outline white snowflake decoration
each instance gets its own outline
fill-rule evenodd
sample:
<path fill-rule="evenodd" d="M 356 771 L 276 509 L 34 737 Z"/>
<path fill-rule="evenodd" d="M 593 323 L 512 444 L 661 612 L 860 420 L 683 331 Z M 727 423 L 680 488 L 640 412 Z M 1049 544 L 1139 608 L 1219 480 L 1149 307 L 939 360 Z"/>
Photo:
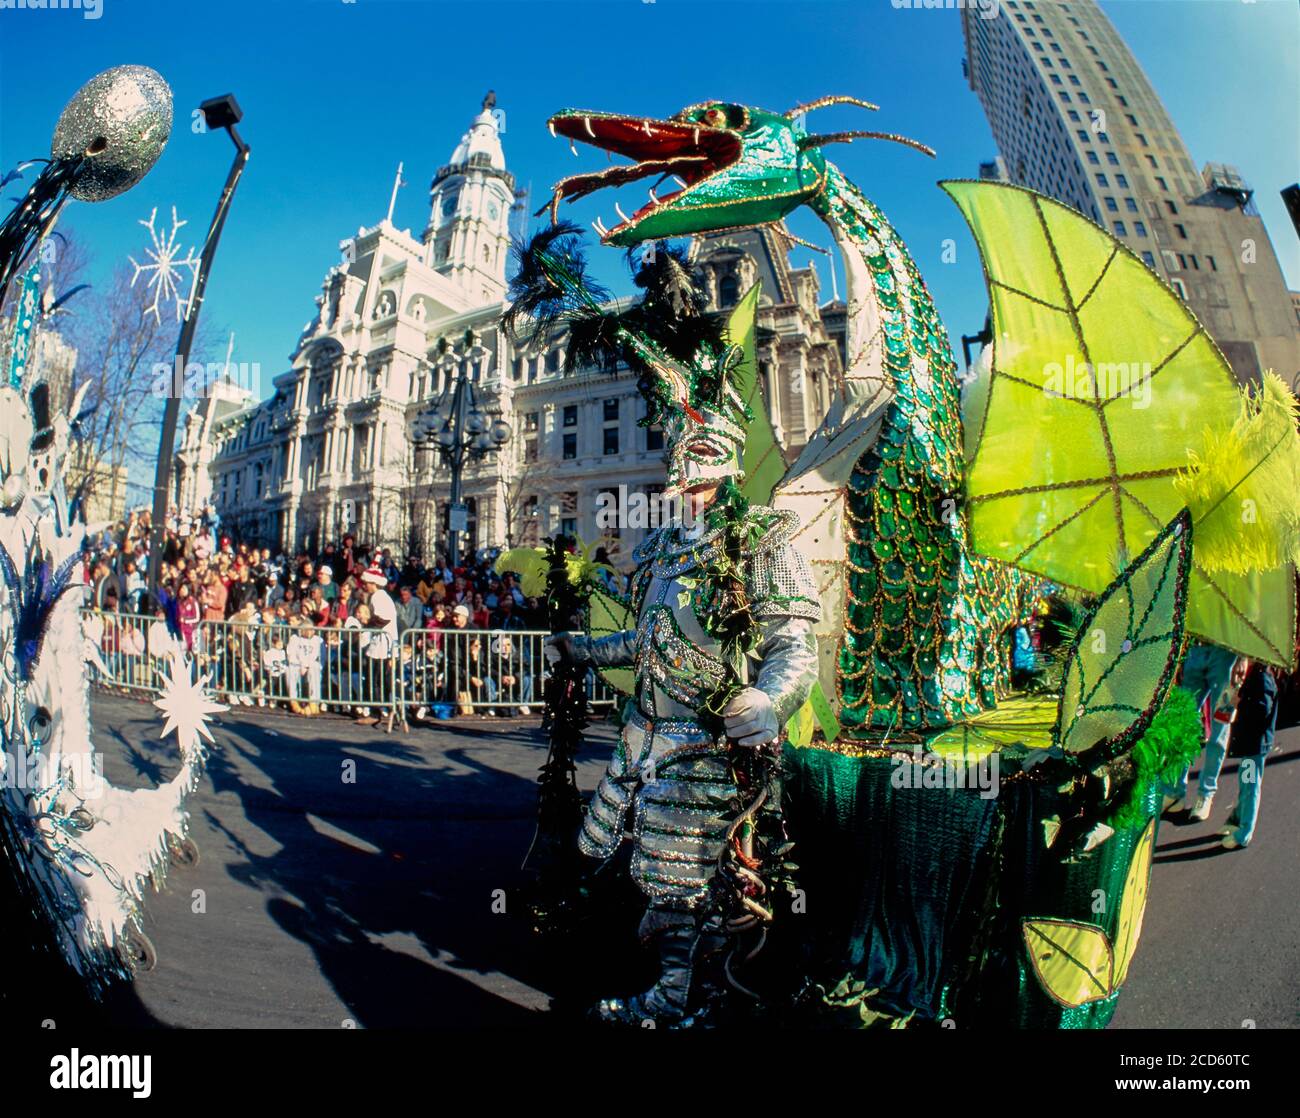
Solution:
<path fill-rule="evenodd" d="M 159 698 L 153 703 L 167 717 L 159 737 L 165 737 L 175 730 L 182 754 L 186 756 L 200 744 L 200 735 L 210 742 L 214 740 L 208 727 L 210 715 L 226 711 L 228 707 L 210 700 L 205 689 L 210 677 L 205 674 L 197 679 L 193 679 L 184 653 L 177 647 L 170 650 L 168 657 L 170 671 Z"/>
<path fill-rule="evenodd" d="M 129 257 L 135 269 L 130 286 L 143 274 L 149 274 L 148 286 L 153 292 L 153 303 L 145 310 L 154 314 L 157 321 L 161 325 L 161 304 L 169 299 L 174 301 L 178 323 L 185 317 L 197 278 L 199 262 L 190 247 L 182 258 L 176 240 L 178 232 L 187 222 L 178 219 L 174 205 L 172 211 L 172 230 L 165 236 L 159 234 L 155 228 L 156 206 L 148 220 L 139 222 L 149 230 L 152 246 L 144 251 L 152 262 L 143 264 Z M 181 291 L 185 268 L 190 272 L 188 290 L 182 298 Z"/>

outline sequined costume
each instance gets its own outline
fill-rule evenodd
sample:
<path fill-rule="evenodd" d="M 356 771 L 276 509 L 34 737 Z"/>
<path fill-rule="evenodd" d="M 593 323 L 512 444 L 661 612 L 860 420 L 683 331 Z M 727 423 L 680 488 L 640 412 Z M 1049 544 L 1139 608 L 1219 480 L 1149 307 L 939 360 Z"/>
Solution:
<path fill-rule="evenodd" d="M 743 811 L 736 751 L 776 751 L 787 720 L 806 702 L 818 675 L 814 626 L 821 616 L 818 592 L 807 563 L 791 542 L 799 529 L 799 515 L 750 503 L 741 493 L 747 430 L 754 415 L 743 396 L 746 344 L 733 344 L 729 332 L 704 330 L 670 342 L 618 325 L 621 350 L 640 371 L 648 421 L 664 427 L 668 489 L 681 496 L 683 516 L 652 532 L 635 552 L 628 617 L 636 624 L 599 637 L 561 634 L 551 650 L 602 670 L 632 667 L 634 679 L 620 742 L 585 816 L 578 844 L 585 853 L 601 860 L 614 856 L 630 826 L 634 838 L 630 873 L 651 900 L 641 930 L 644 939 L 656 938 L 661 958 L 661 978 L 645 996 L 601 1002 L 599 1016 L 630 1025 L 648 1019 L 680 1022 L 708 984 L 699 967 L 724 942 L 720 906 L 705 904 L 733 822 Z M 662 290 L 686 290 L 686 275 L 676 258 L 663 257 L 658 270 Z M 573 276 L 551 254 L 541 261 L 550 276 L 546 290 L 564 286 L 555 276 Z M 533 256 L 551 252 L 554 236 L 541 235 Z M 763 792 L 766 812 L 780 810 Z M 745 337 L 752 343 L 752 314 Z"/>
<path fill-rule="evenodd" d="M 597 639 L 578 638 L 579 655 L 600 667 L 635 666 L 637 680 L 635 703 L 616 753 L 591 802 L 580 841 L 585 854 L 607 859 L 621 840 L 630 807 L 636 840 L 632 872 L 647 895 L 691 907 L 703 896 L 736 793 L 728 772 L 727 747 L 699 716 L 702 699 L 723 675 L 717 642 L 707 636 L 696 617 L 691 586 L 718 533 L 693 541 L 682 541 L 679 529 L 668 527 L 653 533 L 637 550 L 632 592 L 638 618 L 638 629 Z M 765 547 L 753 557 L 750 591 L 753 612 L 762 627 L 761 664 L 753 684 L 770 696 L 780 725 L 805 701 L 817 668 L 811 625 L 821 615 L 808 567 L 788 541 L 796 525 L 794 515 L 753 508 L 750 514 L 766 523 Z"/>
<path fill-rule="evenodd" d="M 637 619 L 636 629 L 599 638 L 574 637 L 575 656 L 598 667 L 634 666 L 637 681 L 632 707 L 613 757 L 591 801 L 580 838 L 583 852 L 605 860 L 615 853 L 629 824 L 633 835 L 632 875 L 651 901 L 642 935 L 684 927 L 687 939 L 696 936 L 693 914 L 703 903 L 737 799 L 728 756 L 730 747 L 700 706 L 723 675 L 718 642 L 706 634 L 697 613 L 696 589 L 703 567 L 719 544 L 718 529 L 690 539 L 678 525 L 654 531 L 636 551 L 631 591 Z M 760 628 L 759 663 L 752 684 L 770 698 L 780 726 L 807 700 L 818 665 L 812 629 L 821 612 L 808 566 L 789 542 L 798 524 L 795 515 L 756 506 L 748 511 L 764 534 L 745 572 L 752 613 Z M 651 1004 L 671 1001 L 662 995 Z"/>
<path fill-rule="evenodd" d="M 1005 183 L 944 183 L 972 225 L 988 278 L 993 328 L 977 377 L 960 385 L 947 334 L 911 254 L 882 212 L 822 154 L 825 145 L 870 137 L 924 146 L 878 131 L 807 132 L 807 113 L 837 105 L 876 108 L 852 96 L 829 96 L 779 112 L 717 100 L 691 104 L 667 119 L 568 109 L 548 121 L 554 134 L 634 161 L 568 176 L 554 186 L 551 211 L 606 187 L 656 177 L 649 202 L 599 236 L 607 246 L 662 246 L 664 239 L 780 223 L 802 205 L 822 219 L 842 252 L 848 334 L 825 414 L 792 464 L 763 477 L 778 439 L 762 408 L 754 408 L 745 441 L 746 499 L 799 517 L 793 543 L 816 576 L 818 681 L 787 728 L 784 821 L 797 852 L 808 966 L 804 988 L 832 1014 L 859 1012 L 864 1022 L 957 1019 L 962 1026 L 1103 1027 L 1110 1018 L 1137 942 L 1157 825 L 1160 773 L 1180 769 L 1200 738 L 1193 712 L 1169 693 L 1184 631 L 1242 653 L 1289 665 L 1295 613 L 1294 566 L 1300 505 L 1292 498 L 1255 533 L 1229 513 L 1255 488 L 1264 502 L 1300 492 L 1300 449 L 1291 394 L 1267 377 L 1259 401 L 1239 400 L 1229 368 L 1187 308 L 1110 232 L 1054 201 Z M 1091 601 L 1048 697 L 1008 694 L 1008 630 L 1020 615 L 1027 576 L 1046 578 Z M 1158 358 L 1136 384 L 1098 376 L 1063 392 L 1062 368 L 1113 369 L 1137 340 Z M 677 316 L 679 299 L 659 299 L 634 325 Z M 655 193 L 664 175 L 679 179 L 680 190 Z M 967 778 L 984 765 L 983 787 Z"/>
<path fill-rule="evenodd" d="M 185 804 L 204 770 L 209 715 L 220 708 L 207 699 L 179 642 L 150 636 L 149 659 L 162 666 L 158 707 L 167 717 L 163 735 L 175 734 L 180 770 L 156 787 L 119 787 L 107 779 L 91 716 L 90 680 L 114 678 L 101 653 L 118 622 L 97 613 L 82 618 L 80 589 L 90 542 L 83 501 L 85 462 L 95 462 L 94 448 L 76 446 L 88 433 L 85 423 L 101 390 L 98 370 L 77 369 L 58 385 L 43 376 L 40 362 L 24 358 L 50 306 L 41 298 L 52 225 L 70 197 L 90 202 L 109 200 L 139 182 L 159 158 L 171 132 L 172 95 L 161 75 L 143 66 L 113 67 L 91 78 L 68 102 L 55 129 L 50 152 L 19 205 L 0 219 L 0 305 L 5 303 L 8 282 L 22 271 L 17 313 L 5 323 L 5 375 L 0 386 L 0 913 L 0 953 L 8 964 L 0 978 L 0 1004 L 7 1019 L 67 1023 L 97 1015 L 93 1000 L 157 959 L 144 927 L 146 897 L 165 882 L 170 867 L 192 864 L 198 849 L 188 837 L 189 817 Z"/>

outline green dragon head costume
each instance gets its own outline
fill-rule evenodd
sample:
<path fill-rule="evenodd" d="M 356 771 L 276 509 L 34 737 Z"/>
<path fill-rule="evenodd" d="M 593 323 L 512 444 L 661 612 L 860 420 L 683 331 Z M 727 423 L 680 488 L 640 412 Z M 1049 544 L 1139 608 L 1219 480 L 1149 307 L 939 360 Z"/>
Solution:
<path fill-rule="evenodd" d="M 956 1014 L 964 1024 L 1094 1027 L 1109 1021 L 1138 938 L 1161 797 L 1159 784 L 1201 746 L 1193 701 L 1171 688 L 1185 633 L 1275 664 L 1291 661 L 1300 458 L 1293 406 L 1270 381 L 1257 403 L 1241 403 L 1228 365 L 1184 305 L 1120 241 L 1063 205 L 1018 187 L 983 182 L 943 184 L 972 226 L 990 283 L 994 341 L 964 402 L 947 334 L 911 255 L 884 215 L 820 151 L 826 143 L 881 137 L 928 150 L 904 137 L 868 132 L 806 133 L 804 112 L 857 99 L 831 96 L 782 113 L 717 101 L 690 106 L 668 120 L 569 110 L 551 118 L 551 131 L 635 162 L 561 180 L 548 207 L 654 176 L 646 203 L 611 228 L 594 223 L 603 242 L 614 246 L 777 222 L 803 204 L 822 217 L 842 251 L 847 282 L 848 358 L 830 413 L 764 502 L 799 515 L 795 542 L 817 577 L 822 743 L 813 743 L 812 715 L 790 734 L 787 816 L 827 954 L 814 979 L 838 1008 L 927 1021 Z M 1007 630 L 1016 620 L 1023 571 L 1097 598 L 1066 661 L 1059 698 L 1007 698 Z M 1137 343 L 1153 357 L 1148 411 L 1133 410 L 1128 386 L 1055 391 L 1051 369 L 1119 359 Z M 1241 571 L 1241 523 L 1230 495 L 1265 506 L 1291 494 L 1249 550 L 1271 562 Z M 686 365 L 657 372 L 653 398 L 682 415 L 699 414 Z M 1002 762 L 994 796 L 944 781 L 944 768 Z"/>
<path fill-rule="evenodd" d="M 552 216 L 560 201 L 578 199 L 599 189 L 657 176 L 645 205 L 611 229 L 597 228 L 604 244 L 627 246 L 650 240 L 766 224 L 779 220 L 802 204 L 816 204 L 828 184 L 829 165 L 819 149 L 823 144 L 859 138 L 889 139 L 927 151 L 931 150 L 901 136 L 860 130 L 819 136 L 804 133 L 801 123 L 803 113 L 830 104 L 849 103 L 874 109 L 869 103 L 846 97 L 827 97 L 780 113 L 723 102 L 706 102 L 690 106 L 666 120 L 602 113 L 564 111 L 548 121 L 552 132 L 635 160 L 634 164 L 566 178 L 556 185 L 551 205 Z M 681 188 L 657 195 L 655 186 L 671 175 Z"/>

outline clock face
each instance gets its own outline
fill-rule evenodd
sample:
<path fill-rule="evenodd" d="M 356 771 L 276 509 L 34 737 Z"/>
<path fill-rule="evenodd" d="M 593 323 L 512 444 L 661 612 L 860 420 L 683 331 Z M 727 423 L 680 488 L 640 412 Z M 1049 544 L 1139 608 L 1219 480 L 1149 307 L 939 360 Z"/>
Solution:
<path fill-rule="evenodd" d="M 491 201 L 488 203 L 487 210 L 488 216 L 490 220 L 495 221 L 499 216 L 499 208 L 495 202 Z"/>
<path fill-rule="evenodd" d="M 456 211 L 458 199 L 458 194 L 451 194 L 445 198 L 442 204 L 442 212 L 443 216 L 449 216 Z"/>

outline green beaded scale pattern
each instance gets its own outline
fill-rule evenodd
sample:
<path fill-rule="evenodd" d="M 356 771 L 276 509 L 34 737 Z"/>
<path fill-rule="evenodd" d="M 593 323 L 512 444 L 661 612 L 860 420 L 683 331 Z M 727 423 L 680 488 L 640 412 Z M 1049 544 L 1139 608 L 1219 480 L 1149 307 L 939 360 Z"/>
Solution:
<path fill-rule="evenodd" d="M 825 190 L 813 203 L 818 212 L 849 235 L 870 270 L 884 334 L 884 369 L 895 394 L 876 445 L 856 463 L 846 501 L 849 523 L 846 628 L 837 663 L 842 723 L 849 733 L 941 727 L 993 707 L 1007 688 L 1009 665 L 1008 628 L 1016 621 L 1017 574 L 1008 568 L 971 555 L 963 509 L 964 467 L 959 385 L 947 334 L 917 268 L 901 239 L 878 208 L 830 165 Z M 925 362 L 931 373 L 929 386 L 916 382 L 913 361 Z"/>

